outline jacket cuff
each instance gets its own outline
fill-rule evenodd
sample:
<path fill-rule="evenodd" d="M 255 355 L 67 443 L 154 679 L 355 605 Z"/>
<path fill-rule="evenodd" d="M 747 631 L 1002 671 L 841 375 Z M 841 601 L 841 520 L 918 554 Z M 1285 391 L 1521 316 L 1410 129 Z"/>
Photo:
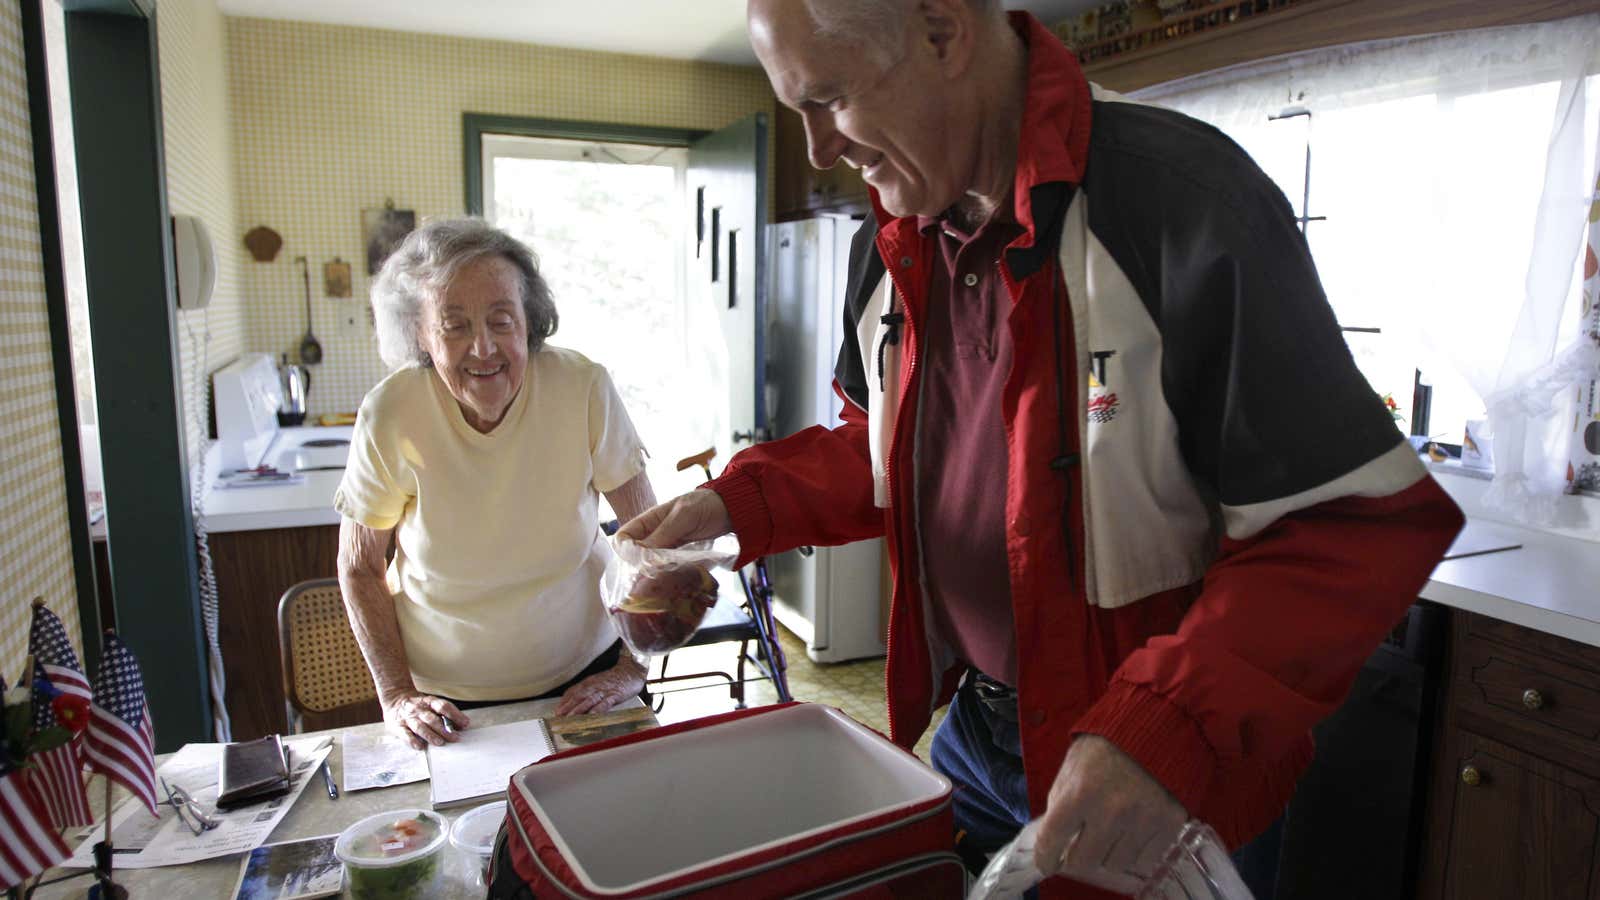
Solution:
<path fill-rule="evenodd" d="M 772 540 L 773 530 L 771 515 L 756 479 L 737 468 L 701 486 L 718 493 L 726 507 L 740 546 L 740 555 L 733 567 L 737 569 L 764 555 Z"/>
<path fill-rule="evenodd" d="M 1090 733 L 1103 737 L 1132 758 L 1171 793 L 1192 817 L 1201 811 L 1217 766 L 1217 755 L 1194 720 L 1174 703 L 1142 686 L 1121 680 L 1113 682 L 1109 689 L 1073 727 L 1074 734 Z"/>

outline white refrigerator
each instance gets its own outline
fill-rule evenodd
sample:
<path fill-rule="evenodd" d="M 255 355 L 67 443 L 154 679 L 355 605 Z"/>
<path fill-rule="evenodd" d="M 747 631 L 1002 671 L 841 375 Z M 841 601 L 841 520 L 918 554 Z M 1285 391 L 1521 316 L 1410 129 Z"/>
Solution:
<path fill-rule="evenodd" d="M 843 315 L 850 243 L 859 223 L 846 217 L 831 216 L 770 225 L 767 237 L 769 286 L 766 309 L 764 390 L 772 436 L 779 439 L 814 425 L 836 426 L 843 401 L 832 391 L 834 366 L 844 333 Z M 805 642 L 808 656 L 818 662 L 835 662 L 881 656 L 885 653 L 884 541 L 876 539 L 837 547 L 800 548 L 769 557 L 768 564 L 774 590 L 774 614 L 782 624 Z"/>

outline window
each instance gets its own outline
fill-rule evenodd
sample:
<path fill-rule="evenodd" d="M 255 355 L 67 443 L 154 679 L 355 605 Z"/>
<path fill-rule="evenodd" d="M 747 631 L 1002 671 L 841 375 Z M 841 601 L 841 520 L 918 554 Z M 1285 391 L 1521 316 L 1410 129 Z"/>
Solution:
<path fill-rule="evenodd" d="M 482 143 L 483 208 L 486 219 L 532 247 L 553 293 L 561 322 L 551 344 L 578 351 L 608 368 L 629 413 L 652 456 L 648 472 L 659 496 L 669 496 L 695 484 L 673 470 L 673 461 L 710 445 L 699 423 L 706 413 L 692 401 L 698 392 L 683 383 L 683 373 L 689 372 L 685 270 L 688 242 L 684 195 L 685 152 L 684 148 L 485 134 Z"/>
<path fill-rule="evenodd" d="M 1301 220 L 1328 298 L 1359 368 L 1378 394 L 1392 394 L 1400 409 L 1402 431 L 1411 431 L 1414 379 L 1432 388 L 1424 419 L 1429 437 L 1459 445 L 1466 421 L 1485 416 L 1484 393 L 1493 387 L 1522 307 L 1560 80 L 1531 70 L 1508 81 L 1431 86 L 1375 85 L 1334 98 L 1312 96 L 1307 104 L 1324 101 L 1312 115 L 1296 101 L 1243 120 L 1215 120 L 1274 180 Z M 1594 160 L 1595 123 L 1600 112 L 1600 78 L 1587 77 L 1586 160 Z M 1576 336 L 1579 271 L 1576 265 L 1557 346 Z"/>

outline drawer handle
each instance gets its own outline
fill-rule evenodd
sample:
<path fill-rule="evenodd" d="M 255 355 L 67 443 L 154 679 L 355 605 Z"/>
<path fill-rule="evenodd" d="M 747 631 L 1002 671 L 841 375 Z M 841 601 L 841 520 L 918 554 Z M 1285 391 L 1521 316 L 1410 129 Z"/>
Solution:
<path fill-rule="evenodd" d="M 1483 780 L 1481 772 L 1474 766 L 1468 765 L 1463 768 L 1461 772 L 1461 779 L 1464 784 L 1468 786 L 1478 786 Z"/>
<path fill-rule="evenodd" d="M 1538 710 L 1542 708 L 1544 704 L 1544 699 L 1541 693 L 1535 689 L 1526 689 L 1522 695 L 1522 703 L 1527 709 L 1534 710 Z"/>

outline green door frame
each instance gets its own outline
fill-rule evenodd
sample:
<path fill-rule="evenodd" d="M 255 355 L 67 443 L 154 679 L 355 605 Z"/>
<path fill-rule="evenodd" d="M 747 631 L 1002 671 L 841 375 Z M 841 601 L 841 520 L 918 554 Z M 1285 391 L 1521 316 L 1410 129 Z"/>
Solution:
<path fill-rule="evenodd" d="M 507 135 L 587 141 L 627 143 L 674 147 L 687 147 L 710 133 L 706 131 L 660 127 L 495 115 L 475 113 L 463 113 L 463 159 L 465 175 L 465 209 L 469 215 L 482 216 L 485 206 L 483 199 L 482 146 L 484 134 Z"/>
<path fill-rule="evenodd" d="M 86 670 L 93 673 L 98 665 L 101 628 L 86 499 L 73 372 L 54 155 L 54 140 L 51 126 L 46 49 L 40 3 L 21 2 L 20 10 L 27 83 L 41 250 L 67 508 L 80 629 Z"/>
<path fill-rule="evenodd" d="M 112 580 L 118 632 L 140 660 L 159 751 L 173 750 L 185 742 L 212 740 L 212 722 L 180 390 L 155 17 L 136 0 L 96 0 L 66 4 L 65 29 L 88 296 L 97 396 L 112 563 Z"/>

